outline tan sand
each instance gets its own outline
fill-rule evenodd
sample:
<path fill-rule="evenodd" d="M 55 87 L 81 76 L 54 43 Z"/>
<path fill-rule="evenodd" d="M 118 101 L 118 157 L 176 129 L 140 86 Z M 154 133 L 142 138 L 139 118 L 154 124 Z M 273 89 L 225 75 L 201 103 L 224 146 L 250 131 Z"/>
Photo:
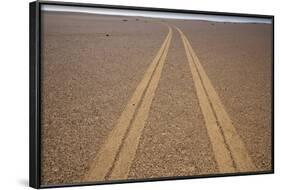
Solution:
<path fill-rule="evenodd" d="M 116 139 L 126 139 L 133 132 L 132 138 L 120 146 L 119 155 L 107 159 L 115 162 L 111 168 L 113 173 L 102 178 L 106 180 L 123 179 L 119 174 L 126 172 L 125 178 L 133 179 L 175 176 L 185 176 L 220 173 L 220 169 L 216 160 L 217 152 L 213 150 L 200 105 L 186 53 L 179 33 L 173 28 L 170 46 L 167 51 L 167 56 L 163 62 L 163 71 L 158 72 L 159 82 L 155 82 L 150 94 L 144 91 L 138 107 L 131 110 L 136 110 L 127 132 L 116 138 L 110 138 L 110 132 L 121 129 L 117 124 L 142 80 L 160 48 L 167 34 L 168 29 L 160 20 L 131 17 L 119 17 L 72 13 L 58 13 L 48 12 L 43 15 L 43 52 L 42 125 L 42 184 L 72 183 L 90 181 L 84 177 L 97 164 L 95 159 L 106 143 Z M 178 26 L 187 36 L 218 96 L 252 160 L 257 171 L 271 170 L 271 25 L 263 24 L 245 24 L 219 23 L 203 21 L 167 21 L 165 23 L 171 26 Z M 128 158 L 130 160 L 126 166 L 115 171 L 113 166 L 117 165 Z M 146 122 L 134 132 L 134 123 Z M 141 119 L 133 122 L 139 113 Z M 144 87 L 149 89 L 151 85 L 147 83 Z M 153 81 L 154 72 L 149 80 Z M 149 103 L 142 103 L 147 98 Z"/>
<path fill-rule="evenodd" d="M 49 184 L 81 182 L 81 176 L 89 169 L 89 165 L 103 141 L 114 125 L 127 102 L 161 44 L 166 32 L 166 27 L 162 25 L 157 25 L 141 20 L 137 21 L 133 19 L 126 21 L 110 17 L 100 17 L 96 18 L 92 15 L 74 14 L 45 13 L 43 23 L 44 30 L 43 55 L 43 71 L 42 76 L 43 80 L 42 97 L 43 104 L 42 113 L 42 184 Z"/>
<path fill-rule="evenodd" d="M 200 22 L 184 21 L 177 24 L 188 36 L 201 62 L 220 97 L 238 132 L 242 138 L 257 168 L 257 171 L 271 170 L 271 115 L 272 77 L 271 68 L 272 70 L 272 33 L 270 24 L 243 24 Z"/>

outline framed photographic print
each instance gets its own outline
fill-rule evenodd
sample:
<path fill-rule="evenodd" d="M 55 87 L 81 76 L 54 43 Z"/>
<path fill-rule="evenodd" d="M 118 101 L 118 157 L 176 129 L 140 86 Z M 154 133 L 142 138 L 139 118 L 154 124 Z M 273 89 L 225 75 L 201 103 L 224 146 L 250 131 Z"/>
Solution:
<path fill-rule="evenodd" d="M 274 169 L 274 92 L 273 86 L 274 72 L 274 16 L 150 8 L 40 1 L 30 3 L 30 186 L 36 188 L 84 185 L 178 179 L 273 173 Z"/>

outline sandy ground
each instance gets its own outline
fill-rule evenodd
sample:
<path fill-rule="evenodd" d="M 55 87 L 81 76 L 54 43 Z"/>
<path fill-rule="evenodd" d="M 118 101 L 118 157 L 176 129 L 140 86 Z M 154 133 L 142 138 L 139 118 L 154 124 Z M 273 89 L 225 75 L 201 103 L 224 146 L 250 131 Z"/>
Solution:
<path fill-rule="evenodd" d="M 130 178 L 147 178 L 156 177 L 179 176 L 183 176 L 213 173 L 217 173 L 216 164 L 213 157 L 212 150 L 206 130 L 196 95 L 192 78 L 188 65 L 181 39 L 178 33 L 174 31 L 172 43 L 168 55 L 162 76 L 150 110 L 150 114 L 141 139 L 135 161 L 131 168 Z"/>
<path fill-rule="evenodd" d="M 43 50 L 43 72 L 42 103 L 43 101 L 42 116 L 42 184 L 50 184 L 80 182 L 81 178 L 88 169 L 89 164 L 102 142 L 114 125 L 127 101 L 137 85 L 161 44 L 167 31 L 165 26 L 152 24 L 147 21 L 132 19 L 124 22 L 122 17 L 118 19 L 110 17 L 95 17 L 87 15 L 76 15 L 45 13 L 43 22 L 44 32 Z"/>
<path fill-rule="evenodd" d="M 167 33 L 167 27 L 150 19 L 103 16 L 82 14 L 56 13 L 44 13 L 43 20 L 44 35 L 42 53 L 43 65 L 42 76 L 43 80 L 42 97 L 42 184 L 50 184 L 82 182 L 85 174 L 88 170 L 99 149 L 116 123 L 129 99 L 135 90 L 160 47 Z M 187 35 L 193 47 L 224 105 L 256 166 L 258 171 L 271 170 L 271 30 L 270 25 L 260 24 L 233 24 L 198 21 L 169 21 L 170 25 L 177 25 Z M 181 39 L 177 31 L 173 29 L 173 36 L 159 84 L 154 97 L 128 178 L 132 179 L 158 177 L 199 175 L 204 174 L 219 173 L 198 101 L 184 49 Z"/>
<path fill-rule="evenodd" d="M 272 73 L 271 68 L 272 60 L 271 25 L 265 24 L 243 24 L 219 23 L 186 21 L 184 22 L 177 22 L 177 26 L 181 28 L 189 38 L 195 51 L 220 97 L 226 109 L 245 144 L 256 166 L 258 171 L 271 170 L 271 165 L 271 100 L 272 93 L 271 84 Z"/>

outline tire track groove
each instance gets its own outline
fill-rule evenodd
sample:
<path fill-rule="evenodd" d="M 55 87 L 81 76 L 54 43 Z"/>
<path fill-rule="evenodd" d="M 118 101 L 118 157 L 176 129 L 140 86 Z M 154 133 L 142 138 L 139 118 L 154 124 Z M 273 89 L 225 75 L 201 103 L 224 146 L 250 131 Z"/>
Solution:
<path fill-rule="evenodd" d="M 120 156 L 121 151 L 124 146 L 125 139 L 126 139 L 129 133 L 130 129 L 130 127 L 128 127 L 124 136 L 122 140 L 122 142 L 120 146 L 114 161 L 111 168 L 110 168 L 105 177 L 105 179 L 111 178 L 110 177 L 110 176 L 114 168 L 114 166 Z M 145 89 L 144 92 L 141 97 L 140 101 L 137 106 L 136 109 L 136 110 L 140 110 L 139 109 L 143 102 L 144 98 L 145 95 L 147 91 L 149 86 L 150 86 L 152 80 L 157 68 L 160 63 L 160 59 L 157 63 L 156 67 L 153 71 L 152 76 L 149 80 L 148 84 Z M 129 126 L 132 126 L 137 114 L 137 111 L 135 111 L 130 122 Z M 160 57 L 164 54 L 164 51 L 163 51 Z"/>
<path fill-rule="evenodd" d="M 198 58 L 185 34 L 177 27 L 174 27 L 177 29 L 181 36 L 186 53 L 195 86 L 199 102 L 204 118 L 209 137 L 212 144 L 213 149 L 218 167 L 220 172 L 224 173 L 239 172 L 245 172 L 254 171 L 255 167 L 242 140 L 238 134 L 219 97 L 205 71 Z"/>
<path fill-rule="evenodd" d="M 111 179 L 127 178 L 127 174 L 131 164 L 127 162 L 127 167 L 123 167 L 119 170 L 114 169 L 116 164 L 125 159 L 133 160 L 134 154 L 132 154 L 135 150 L 130 149 L 130 154 L 124 153 L 120 151 L 124 149 L 125 140 L 129 138 L 128 137 L 129 133 L 139 136 L 141 135 L 140 125 L 139 122 L 144 123 L 146 119 L 145 117 L 141 117 L 141 119 L 136 119 L 137 115 L 142 116 L 145 114 L 141 111 L 149 111 L 150 105 L 148 105 L 147 99 L 153 99 L 154 93 L 151 93 L 151 91 L 156 89 L 161 73 L 162 69 L 172 36 L 172 29 L 168 27 L 169 31 L 164 41 L 151 64 L 149 66 L 143 78 L 137 87 L 122 113 L 118 120 L 116 125 L 109 134 L 107 138 L 99 150 L 97 154 L 92 162 L 88 173 L 83 177 L 87 181 L 101 181 Z M 136 139 L 132 139 L 129 141 L 135 144 L 135 149 L 137 148 L 138 142 Z M 153 80 L 153 82 L 155 89 L 151 89 L 153 85 L 151 85 Z M 146 110 L 142 110 L 145 106 Z M 145 99 L 147 101 L 144 103 L 143 103 Z M 137 129 L 134 125 L 138 126 Z M 150 92 L 149 94 L 146 92 Z M 133 126 L 133 122 L 135 123 Z"/>
<path fill-rule="evenodd" d="M 149 85 L 146 93 L 143 99 L 143 101 L 133 122 L 131 126 L 132 130 L 130 130 L 121 150 L 120 156 L 119 156 L 117 161 L 114 166 L 114 168 L 110 176 L 113 179 L 126 179 L 129 173 L 131 164 L 133 162 L 138 145 L 146 120 L 148 116 L 151 104 L 160 79 L 166 56 L 167 55 L 169 46 L 171 41 L 172 36 L 171 33 L 166 47 L 161 58 L 160 58 L 158 67 L 157 67 Z"/>

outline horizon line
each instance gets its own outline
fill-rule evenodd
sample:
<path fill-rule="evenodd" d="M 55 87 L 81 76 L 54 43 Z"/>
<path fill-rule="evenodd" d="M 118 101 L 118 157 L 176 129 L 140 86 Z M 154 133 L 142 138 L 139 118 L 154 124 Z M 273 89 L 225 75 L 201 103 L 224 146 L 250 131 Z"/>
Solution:
<path fill-rule="evenodd" d="M 233 16 L 211 15 L 207 15 L 209 14 L 204 15 L 193 13 L 179 13 L 161 12 L 147 11 L 133 10 L 113 9 L 109 8 L 79 7 L 72 6 L 50 5 L 43 5 L 42 8 L 43 11 L 69 12 L 81 13 L 96 14 L 102 15 L 121 16 L 139 17 L 154 18 L 170 19 L 185 20 L 198 20 L 218 22 L 242 23 L 255 23 L 268 24 L 272 24 L 272 20 L 271 19 L 263 18 L 256 18 L 241 16 Z"/>

